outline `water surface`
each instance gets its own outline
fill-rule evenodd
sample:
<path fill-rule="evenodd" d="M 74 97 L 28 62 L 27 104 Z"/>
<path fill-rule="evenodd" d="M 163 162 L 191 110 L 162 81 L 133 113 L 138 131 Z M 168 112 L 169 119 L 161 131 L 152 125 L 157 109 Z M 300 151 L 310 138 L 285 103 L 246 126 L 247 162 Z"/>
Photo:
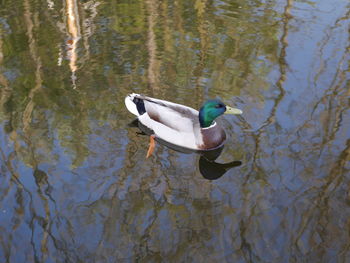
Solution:
<path fill-rule="evenodd" d="M 350 256 L 350 192 L 350 6 L 347 0 L 240 0 L 228 1 L 186 0 L 170 1 L 148 0 L 119 1 L 37 0 L 2 0 L 0 7 L 0 262 L 346 262 Z M 219 98 L 228 104 L 242 109 L 244 113 L 241 118 L 226 115 L 219 120 L 229 135 L 226 144 L 217 163 L 242 162 L 215 180 L 208 180 L 202 173 L 200 155 L 178 152 L 158 144 L 153 157 L 145 159 L 149 139 L 129 124 L 134 118 L 124 107 L 124 97 L 131 91 L 184 104 L 198 109 L 206 99 Z"/>

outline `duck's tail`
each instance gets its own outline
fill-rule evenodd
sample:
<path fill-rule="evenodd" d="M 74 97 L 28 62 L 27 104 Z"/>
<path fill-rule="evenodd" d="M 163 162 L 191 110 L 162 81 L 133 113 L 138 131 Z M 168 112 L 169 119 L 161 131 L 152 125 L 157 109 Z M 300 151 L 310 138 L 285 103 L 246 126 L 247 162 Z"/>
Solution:
<path fill-rule="evenodd" d="M 137 116 L 139 116 L 146 112 L 143 100 L 141 95 L 134 93 L 130 94 L 125 97 L 125 104 L 128 110 L 133 114 Z"/>

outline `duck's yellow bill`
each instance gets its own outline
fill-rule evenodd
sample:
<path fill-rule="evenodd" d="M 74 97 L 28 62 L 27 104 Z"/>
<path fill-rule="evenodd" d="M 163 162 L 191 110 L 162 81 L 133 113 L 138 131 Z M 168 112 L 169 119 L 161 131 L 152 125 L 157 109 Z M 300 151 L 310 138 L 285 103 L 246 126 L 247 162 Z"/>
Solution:
<path fill-rule="evenodd" d="M 238 115 L 243 113 L 242 110 L 235 108 L 231 108 L 233 107 L 226 106 L 226 111 L 223 113 L 227 114 L 231 114 Z"/>

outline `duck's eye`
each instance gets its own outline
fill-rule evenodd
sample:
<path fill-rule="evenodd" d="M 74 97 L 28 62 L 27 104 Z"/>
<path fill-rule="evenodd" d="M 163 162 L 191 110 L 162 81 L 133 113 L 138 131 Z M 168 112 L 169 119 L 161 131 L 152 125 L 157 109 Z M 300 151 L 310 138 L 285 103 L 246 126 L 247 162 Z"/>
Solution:
<path fill-rule="evenodd" d="M 222 108 L 224 106 L 222 104 L 219 104 L 215 105 L 215 108 Z"/>

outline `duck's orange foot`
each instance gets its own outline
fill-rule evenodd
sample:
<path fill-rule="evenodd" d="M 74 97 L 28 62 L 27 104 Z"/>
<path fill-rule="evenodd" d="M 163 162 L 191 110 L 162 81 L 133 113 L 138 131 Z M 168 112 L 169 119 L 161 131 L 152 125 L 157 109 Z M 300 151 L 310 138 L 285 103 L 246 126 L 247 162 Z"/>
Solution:
<path fill-rule="evenodd" d="M 148 149 L 146 158 L 150 157 L 152 154 L 155 148 L 155 139 L 154 141 L 155 135 L 151 135 L 150 138 L 149 149 Z"/>

